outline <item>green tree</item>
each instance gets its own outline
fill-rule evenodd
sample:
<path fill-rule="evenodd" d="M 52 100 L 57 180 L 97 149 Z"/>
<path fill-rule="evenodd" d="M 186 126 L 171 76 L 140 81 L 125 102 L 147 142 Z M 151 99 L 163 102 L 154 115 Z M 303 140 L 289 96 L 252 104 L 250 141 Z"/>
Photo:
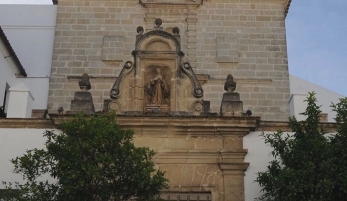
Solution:
<path fill-rule="evenodd" d="M 329 176 L 335 181 L 334 183 L 333 190 L 334 200 L 347 200 L 347 98 L 343 98 L 345 99 L 340 99 L 340 102 L 332 105 L 333 109 L 337 114 L 335 119 L 337 124 L 337 134 L 332 137 L 330 144 L 331 146 L 330 151 L 332 159 L 331 170 Z"/>
<path fill-rule="evenodd" d="M 14 172 L 21 174 L 26 181 L 26 184 L 12 183 L 5 184 L 9 190 L 6 200 L 21 201 L 94 201 L 125 200 L 134 199 L 142 201 L 159 200 L 159 195 L 161 190 L 167 187 L 167 179 L 164 178 L 164 173 L 159 170 L 155 170 L 154 164 L 151 160 L 155 153 L 148 148 L 142 147 L 135 147 L 132 142 L 133 136 L 133 131 L 120 129 L 119 125 L 115 121 L 115 115 L 111 114 L 86 117 L 80 114 L 71 120 L 61 124 L 61 135 L 51 131 L 47 131 L 43 134 L 47 138 L 46 145 L 46 149 L 38 149 L 28 150 L 24 156 L 18 157 L 12 160 L 14 167 Z M 55 179 L 55 182 L 43 181 L 39 181 L 42 175 L 49 175 Z M 13 194 L 11 189 L 20 189 Z"/>
<path fill-rule="evenodd" d="M 341 99 L 339 104 L 333 105 L 334 111 L 338 112 L 336 119 L 338 126 L 337 135 L 327 135 L 324 131 L 319 122 L 320 107 L 316 105 L 315 93 L 310 93 L 306 101 L 308 105 L 305 112 L 301 114 L 308 116 L 305 121 L 299 121 L 294 117 L 290 117 L 289 121 L 294 135 L 290 135 L 279 131 L 273 134 L 262 134 L 266 144 L 270 145 L 273 149 L 271 155 L 275 158 L 268 166 L 266 171 L 258 173 L 257 181 L 262 189 L 263 195 L 257 199 L 267 201 L 340 201 L 347 200 L 347 103 L 347 99 Z"/>

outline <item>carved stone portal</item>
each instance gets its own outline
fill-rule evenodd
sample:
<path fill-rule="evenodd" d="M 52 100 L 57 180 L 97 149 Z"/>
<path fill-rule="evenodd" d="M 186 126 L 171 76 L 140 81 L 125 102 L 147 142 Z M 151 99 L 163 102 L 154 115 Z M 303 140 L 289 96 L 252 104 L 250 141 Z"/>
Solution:
<path fill-rule="evenodd" d="M 143 114 L 150 115 L 168 115 L 171 113 L 184 112 L 197 113 L 197 106 L 192 106 L 194 101 L 201 100 L 203 96 L 203 90 L 190 64 L 182 62 L 184 54 L 181 50 L 179 28 L 175 27 L 173 32 L 163 31 L 161 19 L 155 19 L 155 29 L 146 33 L 143 27 L 138 27 L 137 30 L 135 49 L 132 53 L 134 57 L 134 64 L 130 61 L 126 62 L 115 83 L 110 92 L 111 100 L 106 100 L 104 104 L 109 106 L 104 108 L 108 110 L 116 109 L 118 113 L 141 115 Z"/>

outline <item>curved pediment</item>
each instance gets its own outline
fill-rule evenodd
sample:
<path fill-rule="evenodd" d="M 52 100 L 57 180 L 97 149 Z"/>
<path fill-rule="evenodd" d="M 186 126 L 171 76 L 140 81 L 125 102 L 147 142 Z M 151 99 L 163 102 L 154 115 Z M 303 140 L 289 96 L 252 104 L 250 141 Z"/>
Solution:
<path fill-rule="evenodd" d="M 180 44 L 176 37 L 167 32 L 159 30 L 155 30 L 147 33 L 139 37 L 136 42 L 136 50 L 139 51 L 164 51 L 179 52 L 180 50 Z"/>
<path fill-rule="evenodd" d="M 171 41 L 167 41 L 154 37 L 147 41 L 141 46 L 144 48 L 140 48 L 147 51 L 175 51 L 176 48 L 169 42 Z"/>

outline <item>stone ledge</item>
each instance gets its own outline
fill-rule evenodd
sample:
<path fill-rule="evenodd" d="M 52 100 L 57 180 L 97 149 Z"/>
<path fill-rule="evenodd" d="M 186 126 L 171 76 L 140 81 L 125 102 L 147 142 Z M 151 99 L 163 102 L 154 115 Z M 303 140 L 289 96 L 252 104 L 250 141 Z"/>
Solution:
<path fill-rule="evenodd" d="M 158 0 L 154 1 L 150 0 L 139 0 L 139 3 L 143 6 L 147 8 L 168 8 L 173 7 L 177 9 L 193 8 L 197 8 L 201 5 L 203 4 L 203 0 L 186 1 L 182 0 Z"/>
<path fill-rule="evenodd" d="M 196 76 L 200 84 L 202 85 L 206 83 L 207 83 L 207 82 L 210 78 L 211 77 L 207 74 L 196 74 Z"/>
<path fill-rule="evenodd" d="M 118 116 L 117 121 L 121 126 L 123 128 L 133 129 L 137 135 L 142 135 L 150 133 L 157 134 L 169 131 L 175 135 L 208 136 L 228 136 L 232 135 L 237 136 L 246 136 L 250 131 L 254 131 L 257 127 L 257 123 L 260 119 L 260 117 L 253 116 L 249 117 L 239 117 L 235 116 L 231 117 L 200 117 L 196 116 L 176 117 L 168 116 L 164 117 L 142 116 Z M 73 117 L 73 115 L 67 114 L 62 115 L 50 114 L 51 117 L 55 125 L 59 127 L 60 123 Z"/>
<path fill-rule="evenodd" d="M 260 123 L 256 130 L 257 131 L 272 131 L 276 132 L 276 131 L 280 130 L 284 132 L 292 132 L 290 125 L 289 127 L 289 122 L 279 121 L 278 122 L 274 121 L 260 121 Z M 337 124 L 335 123 L 321 123 L 320 125 L 324 128 L 326 132 L 336 132 L 337 126 Z"/>
<path fill-rule="evenodd" d="M 117 79 L 117 76 L 97 76 L 89 75 L 89 78 L 93 80 L 97 79 L 106 80 L 104 79 L 109 79 L 113 81 Z M 71 76 L 67 76 L 67 79 L 70 81 L 74 81 L 78 80 L 77 81 L 81 79 L 81 75 L 69 75 Z"/>
<path fill-rule="evenodd" d="M 246 162 L 242 162 L 238 163 L 221 163 L 219 164 L 220 168 L 223 172 L 224 175 L 234 175 L 245 174 L 243 173 L 247 170 L 250 163 Z"/>
<path fill-rule="evenodd" d="M 243 162 L 244 158 L 247 153 L 247 149 L 237 149 L 233 150 L 221 150 L 217 151 L 209 150 L 179 150 L 181 151 L 173 150 L 158 150 L 155 156 L 155 162 L 158 164 L 209 164 L 232 163 L 236 163 Z"/>
<path fill-rule="evenodd" d="M 35 118 L 30 119 L 26 118 L 21 119 L 15 118 L 0 118 L 0 128 L 20 128 L 39 129 L 54 129 L 55 127 L 51 120 L 49 119 L 33 119 Z"/>

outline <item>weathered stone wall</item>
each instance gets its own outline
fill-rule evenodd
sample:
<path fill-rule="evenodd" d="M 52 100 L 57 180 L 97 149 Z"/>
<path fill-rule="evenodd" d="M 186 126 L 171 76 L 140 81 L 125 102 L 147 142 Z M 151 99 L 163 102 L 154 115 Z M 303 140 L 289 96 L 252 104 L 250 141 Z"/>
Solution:
<path fill-rule="evenodd" d="M 186 56 L 186 60 L 190 62 L 196 73 L 201 74 L 208 74 L 209 78 L 203 86 L 205 92 L 204 99 L 211 101 L 211 110 L 218 113 L 222 97 L 224 81 L 228 73 L 233 74 L 238 85 L 236 91 L 241 94 L 241 99 L 244 103 L 244 110 L 251 109 L 254 115 L 262 116 L 266 120 L 286 120 L 289 115 L 289 84 L 286 45 L 284 17 L 284 0 L 255 0 L 251 1 L 233 0 L 205 0 L 202 5 L 194 7 L 179 8 L 172 6 L 162 6 L 158 8 L 147 8 L 139 4 L 138 0 L 102 0 L 84 1 L 60 0 L 58 6 L 57 24 L 50 87 L 49 110 L 55 110 L 61 106 L 68 110 L 75 91 L 78 90 L 77 80 L 75 76 L 79 76 L 86 72 L 95 78 L 91 78 L 93 97 L 96 111 L 102 110 L 103 100 L 109 98 L 109 92 L 124 62 L 132 59 L 131 52 L 135 47 L 136 28 L 142 25 L 146 31 L 153 29 L 154 18 L 162 18 L 164 30 L 170 31 L 175 26 L 179 27 L 182 40 L 182 49 Z"/>
<path fill-rule="evenodd" d="M 247 149 L 243 147 L 243 137 L 251 132 L 251 130 L 255 130 L 260 119 L 259 117 L 229 117 L 225 118 L 219 117 L 152 117 L 144 116 L 140 117 L 118 116 L 117 121 L 123 130 L 130 128 L 134 130 L 134 136 L 133 141 L 136 146 L 143 146 L 155 150 L 156 154 L 153 159 L 157 168 L 166 172 L 165 177 L 169 179 L 169 188 L 166 192 L 193 193 L 210 193 L 210 201 L 244 201 L 244 175 L 249 163 L 244 162 L 245 155 L 247 154 Z M 59 127 L 62 122 L 70 119 L 74 115 L 49 114 L 55 125 Z M 167 200 L 177 200 L 172 198 Z"/>

